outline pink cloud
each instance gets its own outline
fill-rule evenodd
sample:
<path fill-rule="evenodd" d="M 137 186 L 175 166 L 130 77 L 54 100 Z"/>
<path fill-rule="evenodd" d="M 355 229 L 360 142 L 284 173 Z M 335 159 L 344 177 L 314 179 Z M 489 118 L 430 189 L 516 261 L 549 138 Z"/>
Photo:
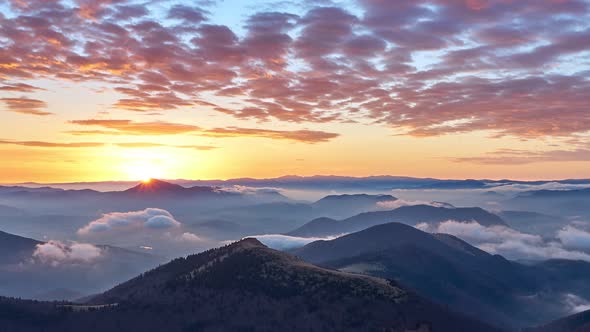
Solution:
<path fill-rule="evenodd" d="M 122 0 L 80 1 L 73 2 L 12 0 L 10 6 L 15 15 L 0 18 L 0 80 L 19 83 L 2 84 L 0 92 L 38 92 L 28 80 L 43 79 L 102 82 L 122 95 L 112 106 L 117 109 L 147 113 L 171 111 L 182 108 L 199 108 L 204 97 L 211 94 L 234 98 L 241 102 L 211 109 L 242 119 L 273 120 L 304 124 L 311 123 L 363 121 L 396 128 L 418 137 L 484 130 L 492 131 L 495 136 L 511 135 L 521 137 L 563 136 L 590 131 L 590 121 L 586 121 L 590 86 L 586 78 L 587 62 L 578 71 L 569 61 L 583 56 L 590 41 L 586 22 L 590 11 L 587 1 L 521 0 L 435 0 L 401 1 L 358 0 L 355 12 L 342 7 L 309 5 L 298 15 L 280 12 L 256 11 L 244 20 L 243 31 L 213 22 L 208 11 L 197 6 L 162 5 L 156 14 L 153 6 L 142 6 Z M 38 99 L 2 96 L 8 111 L 47 116 L 44 102 Z M 568 68 L 555 75 L 558 65 Z M 167 19 L 155 19 L 157 13 Z"/>

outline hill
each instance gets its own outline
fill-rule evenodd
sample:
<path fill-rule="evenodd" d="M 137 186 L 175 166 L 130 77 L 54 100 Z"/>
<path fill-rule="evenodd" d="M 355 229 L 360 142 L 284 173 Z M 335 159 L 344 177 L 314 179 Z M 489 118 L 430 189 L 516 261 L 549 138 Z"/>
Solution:
<path fill-rule="evenodd" d="M 560 317 L 569 310 L 562 300 L 563 294 L 579 294 L 583 297 L 590 293 L 585 281 L 590 269 L 590 263 L 579 261 L 554 260 L 528 266 L 509 261 L 498 255 L 493 255 L 472 246 L 458 238 L 447 234 L 430 234 L 400 223 L 389 223 L 376 226 L 329 241 L 316 241 L 294 251 L 295 255 L 320 266 L 394 280 L 402 285 L 413 289 L 420 295 L 482 320 L 511 328 L 528 326 L 540 323 L 548 317 Z"/>
<path fill-rule="evenodd" d="M 503 206 L 510 209 L 519 210 L 524 210 L 540 212 L 551 215 L 568 216 L 581 216 L 590 217 L 590 188 L 582 188 L 584 189 L 564 190 L 541 190 L 524 192 L 509 200 L 503 202 Z"/>
<path fill-rule="evenodd" d="M 16 327 L 22 331 L 32 331 L 43 320 L 44 331 L 102 331 L 106 330 L 179 331 L 386 331 L 403 332 L 415 330 L 419 326 L 430 326 L 432 331 L 499 331 L 487 325 L 451 312 L 420 297 L 387 280 L 324 269 L 302 261 L 293 256 L 267 248 L 255 239 L 245 239 L 225 247 L 174 260 L 93 298 L 88 305 L 111 305 L 93 310 L 53 311 L 13 301 L 0 302 L 0 312 L 10 312 L 10 315 L 0 315 L 0 326 Z M 23 318 L 35 310 L 43 312 L 31 320 Z"/>
<path fill-rule="evenodd" d="M 96 246 L 85 244 L 74 252 L 70 243 L 52 242 L 43 242 L 3 232 L 0 232 L 0 295 L 52 300 L 71 299 L 82 293 L 95 293 L 108 288 L 158 264 L 162 259 L 151 255 L 111 246 L 101 245 Z"/>
<path fill-rule="evenodd" d="M 523 332 L 590 332 L 590 310 L 582 312 L 565 317 L 539 327 L 525 329 Z"/>
<path fill-rule="evenodd" d="M 345 217 L 364 212 L 379 210 L 378 203 L 385 202 L 392 202 L 398 199 L 391 195 L 380 195 L 358 194 L 344 194 L 342 195 L 328 195 L 317 201 L 312 204 L 311 205 L 317 215 L 341 217 Z"/>
<path fill-rule="evenodd" d="M 31 257 L 37 245 L 43 242 L 15 235 L 0 231 L 0 265 L 9 264 L 15 264 L 21 262 L 23 259 Z"/>
<path fill-rule="evenodd" d="M 393 222 L 398 222 L 410 225 L 415 225 L 422 222 L 433 223 L 437 223 L 449 220 L 462 221 L 468 222 L 475 221 L 485 226 L 496 225 L 501 225 L 505 226 L 506 224 L 501 218 L 483 209 L 477 207 L 469 208 L 456 208 L 438 207 L 427 205 L 415 205 L 411 206 L 403 206 L 393 210 L 387 211 L 378 211 L 362 213 L 346 219 L 340 220 L 336 220 L 329 218 L 321 218 L 315 219 L 288 233 L 286 235 L 305 237 L 320 237 L 354 232 L 362 230 L 375 225 Z"/>

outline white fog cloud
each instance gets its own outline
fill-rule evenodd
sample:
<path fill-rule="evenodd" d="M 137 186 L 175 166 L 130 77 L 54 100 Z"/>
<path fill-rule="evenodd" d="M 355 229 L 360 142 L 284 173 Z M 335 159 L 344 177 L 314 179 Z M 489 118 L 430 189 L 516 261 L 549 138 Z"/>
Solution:
<path fill-rule="evenodd" d="M 313 238 L 309 238 L 297 237 L 279 234 L 266 234 L 262 235 L 258 235 L 248 236 L 258 239 L 262 243 L 267 246 L 273 249 L 280 250 L 286 250 L 301 247 L 309 243 L 320 240 L 331 240 L 336 238 L 340 236 L 334 236 L 322 238 L 318 237 Z"/>
<path fill-rule="evenodd" d="M 486 227 L 474 222 L 467 223 L 450 220 L 436 225 L 422 223 L 417 225 L 416 228 L 431 233 L 444 233 L 454 235 L 483 250 L 493 254 L 499 254 L 509 259 L 531 259 L 535 260 L 552 259 L 569 259 L 590 261 L 590 254 L 575 250 L 569 250 L 561 242 L 544 240 L 541 236 L 523 233 L 505 226 L 494 226 Z"/>
<path fill-rule="evenodd" d="M 590 302 L 574 294 L 568 293 L 563 295 L 563 302 L 566 308 L 568 308 L 569 312 L 573 314 L 584 311 L 590 310 Z"/>
<path fill-rule="evenodd" d="M 413 200 L 397 199 L 395 200 L 376 202 L 378 208 L 381 209 L 391 210 L 396 209 L 403 206 L 423 205 L 427 205 L 437 207 L 454 208 L 451 204 L 440 202 L 427 201 L 417 200 Z"/>
<path fill-rule="evenodd" d="M 184 232 L 177 238 L 181 241 L 186 242 L 199 242 L 203 240 L 198 236 L 192 233 L 188 232 Z"/>
<path fill-rule="evenodd" d="M 153 229 L 157 230 L 180 227 L 181 223 L 175 220 L 173 216 L 166 210 L 154 208 L 149 208 L 140 211 L 122 212 L 116 212 L 105 214 L 100 218 L 92 222 L 77 231 L 79 235 L 86 235 L 96 233 L 115 231 L 136 231 L 139 229 Z"/>
<path fill-rule="evenodd" d="M 586 249 L 590 249 L 590 231 L 583 229 L 577 225 L 569 225 L 558 231 L 557 237 L 566 247 L 573 248 Z"/>
<path fill-rule="evenodd" d="M 125 247 L 150 248 L 149 250 L 163 255 L 176 256 L 194 252 L 206 245 L 207 240 L 186 230 L 183 224 L 179 221 L 168 211 L 156 208 L 148 208 L 140 211 L 118 212 L 108 213 L 79 229 L 77 233 L 80 237 L 96 243 L 104 243 L 116 246 Z"/>
<path fill-rule="evenodd" d="M 33 259 L 42 263 L 49 264 L 55 266 L 62 264 L 68 264 L 91 263 L 97 260 L 103 255 L 103 251 L 98 247 L 90 244 L 73 242 L 67 244 L 60 241 L 49 241 L 49 242 L 37 245 L 33 255 Z"/>

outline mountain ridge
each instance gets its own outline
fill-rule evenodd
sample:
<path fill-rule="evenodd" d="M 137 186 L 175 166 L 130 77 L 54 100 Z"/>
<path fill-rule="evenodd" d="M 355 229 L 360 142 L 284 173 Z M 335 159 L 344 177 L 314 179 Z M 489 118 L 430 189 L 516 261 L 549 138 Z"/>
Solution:
<path fill-rule="evenodd" d="M 324 267 L 391 279 L 427 298 L 456 310 L 494 324 L 499 324 L 507 328 L 521 328 L 540 322 L 543 317 L 558 317 L 564 314 L 564 306 L 561 301 L 562 294 L 575 293 L 583 297 L 590 293 L 590 288 L 582 287 L 590 270 L 590 263 L 578 261 L 552 260 L 529 266 L 507 260 L 501 256 L 487 253 L 454 236 L 446 234 L 430 234 L 401 223 L 388 223 L 375 226 L 331 240 L 321 240 L 313 242 L 291 252 L 305 260 Z"/>
<path fill-rule="evenodd" d="M 441 222 L 449 220 L 462 221 L 466 222 L 475 221 L 484 226 L 498 225 L 507 226 L 507 224 L 499 217 L 483 209 L 477 207 L 471 208 L 456 208 L 436 207 L 428 205 L 410 205 L 391 210 L 366 212 L 345 219 L 339 220 L 328 218 L 317 218 L 286 234 L 291 236 L 312 237 L 332 236 L 359 231 L 375 225 L 393 222 L 401 222 L 411 225 L 415 225 L 421 222 Z"/>

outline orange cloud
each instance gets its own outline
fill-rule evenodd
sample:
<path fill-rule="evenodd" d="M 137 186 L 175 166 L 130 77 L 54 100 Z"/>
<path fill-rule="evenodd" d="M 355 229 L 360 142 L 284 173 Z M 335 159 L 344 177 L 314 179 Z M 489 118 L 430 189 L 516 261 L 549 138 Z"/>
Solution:
<path fill-rule="evenodd" d="M 283 140 L 289 140 L 312 144 L 315 143 L 326 142 L 339 136 L 339 134 L 320 131 L 304 130 L 285 131 L 261 129 L 233 127 L 227 128 L 216 128 L 203 131 L 203 135 L 215 137 L 258 137 Z"/>
<path fill-rule="evenodd" d="M 18 83 L 14 84 L 7 84 L 0 86 L 0 91 L 21 92 L 32 92 L 40 90 L 46 90 L 41 88 L 24 83 Z"/>
<path fill-rule="evenodd" d="M 200 128 L 196 126 L 184 124 L 166 122 L 162 121 L 144 122 L 137 122 L 130 120 L 110 120 L 91 119 L 87 120 L 74 120 L 69 123 L 86 126 L 97 126 L 115 131 L 93 131 L 83 132 L 85 131 L 72 132 L 75 134 L 111 134 L 150 135 L 164 135 L 188 133 L 200 130 Z"/>
<path fill-rule="evenodd" d="M 80 142 L 64 143 L 56 142 L 34 141 L 26 141 L 4 140 L 0 140 L 0 144 L 17 145 L 25 146 L 30 147 L 53 148 L 78 148 L 97 147 L 104 146 L 104 143 L 92 142 Z"/>
<path fill-rule="evenodd" d="M 13 112 L 25 114 L 44 116 L 53 114 L 54 113 L 40 110 L 48 106 L 46 103 L 40 100 L 22 97 L 20 98 L 0 98 L 0 101 L 4 102 L 7 110 Z"/>
<path fill-rule="evenodd" d="M 213 146 L 203 145 L 172 145 L 156 143 L 142 142 L 129 142 L 127 143 L 116 143 L 116 146 L 127 148 L 141 148 L 162 147 L 166 147 L 186 149 L 191 149 L 205 151 L 216 149 L 217 147 Z"/>
<path fill-rule="evenodd" d="M 29 147 L 50 148 L 85 148 L 102 147 L 107 145 L 106 143 L 94 142 L 57 142 L 35 141 L 24 141 L 0 139 L 0 144 L 7 145 L 17 145 Z M 174 145 L 158 143 L 144 142 L 124 142 L 122 143 L 112 143 L 113 145 L 124 148 L 144 148 L 163 147 L 172 148 L 191 149 L 204 151 L 216 149 L 218 147 L 206 145 Z"/>
<path fill-rule="evenodd" d="M 86 135 L 167 135 L 174 134 L 193 133 L 213 137 L 257 137 L 284 140 L 289 140 L 307 143 L 315 143 L 326 142 L 339 136 L 340 134 L 321 131 L 305 130 L 300 130 L 286 131 L 252 128 L 232 127 L 207 129 L 192 125 L 167 122 L 137 122 L 130 120 L 117 119 L 107 120 L 90 119 L 88 120 L 79 120 L 69 121 L 73 124 L 88 126 L 99 126 L 110 130 L 68 131 L 68 133 L 79 136 Z"/>

